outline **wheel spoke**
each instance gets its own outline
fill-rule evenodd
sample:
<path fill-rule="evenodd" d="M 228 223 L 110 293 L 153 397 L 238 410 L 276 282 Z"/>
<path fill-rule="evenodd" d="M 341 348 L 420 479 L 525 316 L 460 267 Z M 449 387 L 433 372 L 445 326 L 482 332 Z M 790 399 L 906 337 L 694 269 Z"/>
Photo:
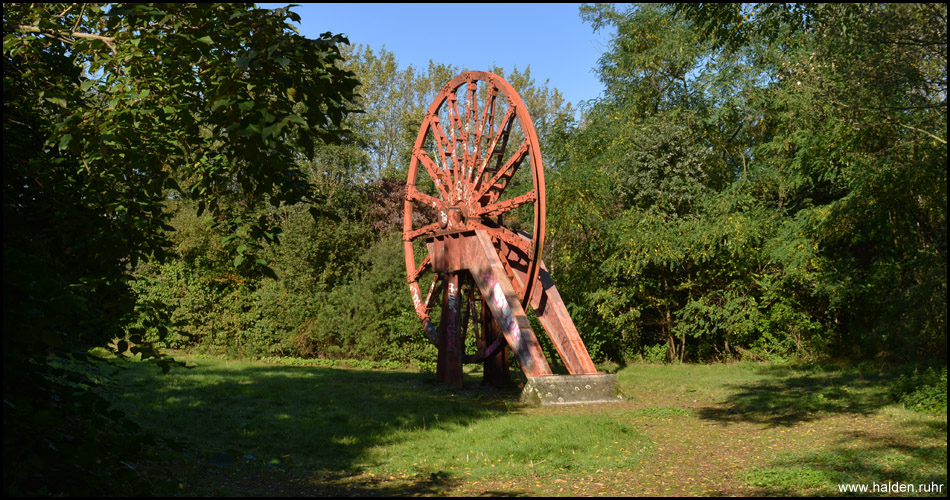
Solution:
<path fill-rule="evenodd" d="M 471 225 L 475 228 L 485 230 L 492 238 L 499 239 L 511 246 L 517 248 L 529 256 L 533 255 L 534 246 L 533 242 L 502 226 L 483 220 L 481 221 L 471 221 Z"/>
<path fill-rule="evenodd" d="M 509 107 L 508 114 L 510 114 L 512 118 L 505 120 L 503 127 L 499 130 L 501 142 L 501 146 L 497 148 L 497 160 L 495 165 L 495 169 L 499 168 L 504 157 L 504 152 L 506 151 L 508 142 L 517 114 L 517 110 L 515 105 L 509 102 Z M 496 150 L 493 150 L 492 154 L 495 154 Z"/>
<path fill-rule="evenodd" d="M 466 362 L 471 363 L 477 363 L 489 358 L 499 351 L 506 343 L 504 336 L 499 336 L 492 344 L 481 348 L 477 349 L 475 353 L 466 359 Z"/>
<path fill-rule="evenodd" d="M 407 199 L 418 202 L 428 207 L 438 208 L 444 204 L 443 201 L 417 190 L 415 186 L 409 185 L 407 187 Z M 447 198 L 447 195 L 437 181 L 436 183 L 440 190 L 443 194 L 443 198 Z"/>
<path fill-rule="evenodd" d="M 431 256 L 427 254 L 423 260 L 413 273 L 407 278 L 410 283 L 417 281 L 419 277 L 424 272 L 432 267 Z"/>
<path fill-rule="evenodd" d="M 454 93 L 449 93 L 447 101 L 447 110 L 451 123 L 449 127 L 449 131 L 451 136 L 452 150 L 451 154 L 452 160 L 452 185 L 455 180 L 460 179 L 460 162 L 458 155 L 459 143 L 462 142 L 463 127 L 458 107 L 457 98 Z M 463 151 L 463 155 L 467 153 Z"/>
<path fill-rule="evenodd" d="M 435 222 L 404 234 L 403 239 L 405 241 L 411 241 L 425 234 L 433 233 L 438 230 L 440 226 L 439 222 Z"/>
<path fill-rule="evenodd" d="M 449 197 L 456 190 L 457 180 L 459 176 L 462 160 L 459 160 L 458 153 L 459 148 L 456 139 L 449 139 L 440 125 L 438 129 L 440 139 L 446 146 L 442 156 L 444 168 L 439 168 L 444 184 L 446 192 L 446 202 L 452 203 L 453 199 Z M 450 127 L 450 131 L 454 130 Z"/>
<path fill-rule="evenodd" d="M 497 134 L 493 136 L 488 152 L 488 156 L 482 159 L 482 163 L 474 179 L 475 186 L 481 183 L 483 175 L 488 168 L 490 162 L 493 157 L 499 156 L 499 164 L 507 145 L 508 136 L 515 117 L 515 112 L 513 107 L 509 107 L 505 115 L 502 120 L 501 125 Z M 502 140 L 502 146 L 498 149 L 498 142 Z M 496 169 L 499 167 L 496 165 Z"/>
<path fill-rule="evenodd" d="M 427 315 L 433 306 L 435 301 L 441 293 L 444 283 L 442 274 L 438 274 L 431 284 L 426 298 L 425 305 Z"/>
<path fill-rule="evenodd" d="M 484 217 L 496 217 L 508 212 L 525 204 L 533 202 L 537 199 L 537 192 L 533 190 L 525 194 L 501 202 L 488 204 L 476 212 L 476 215 Z"/>
<path fill-rule="evenodd" d="M 496 195 L 493 199 L 497 199 L 504 191 L 508 182 L 515 174 L 518 168 L 529 152 L 529 147 L 527 142 L 523 142 L 519 148 L 515 153 L 495 174 L 490 181 L 478 186 L 475 199 L 480 200 L 492 187 L 496 188 Z"/>
<path fill-rule="evenodd" d="M 463 138 L 463 175 L 465 179 L 469 179 L 471 175 L 477 155 L 472 149 L 477 147 L 477 134 L 474 145 L 472 139 L 476 133 L 478 121 L 477 87 L 474 78 L 469 80 L 467 87 L 466 123 Z"/>
<path fill-rule="evenodd" d="M 484 170 L 486 163 L 482 161 L 482 142 L 485 137 L 494 137 L 494 132 L 495 106 L 497 98 L 498 88 L 491 84 L 486 97 L 482 118 L 479 122 L 476 144 L 476 157 L 473 162 L 474 166 L 481 162 L 482 164 L 479 168 L 478 175 L 469 178 L 469 181 L 473 183 L 477 181 L 480 175 Z M 493 149 L 494 144 L 485 144 Z M 491 149 L 489 149 L 489 158 L 491 155 Z M 475 169 L 473 166 L 473 174 Z M 487 132 L 485 129 L 487 125 Z"/>
<path fill-rule="evenodd" d="M 433 115 L 430 119 L 430 129 L 435 138 L 435 142 L 438 148 L 439 154 L 442 160 L 442 167 L 438 168 L 444 172 L 448 170 L 449 157 L 450 158 L 454 157 L 454 148 L 450 148 L 452 145 L 450 141 L 445 134 L 438 116 Z M 450 185 L 450 181 L 446 183 Z"/>

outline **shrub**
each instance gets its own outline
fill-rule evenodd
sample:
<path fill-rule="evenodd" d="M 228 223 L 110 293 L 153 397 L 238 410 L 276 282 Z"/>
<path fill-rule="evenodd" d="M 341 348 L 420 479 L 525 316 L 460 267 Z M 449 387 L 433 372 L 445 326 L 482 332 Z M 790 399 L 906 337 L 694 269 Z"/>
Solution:
<path fill-rule="evenodd" d="M 895 401 L 904 406 L 915 411 L 946 412 L 947 408 L 947 366 L 935 367 L 931 366 L 924 369 L 918 367 L 910 368 L 898 377 L 891 387 L 890 392 Z"/>

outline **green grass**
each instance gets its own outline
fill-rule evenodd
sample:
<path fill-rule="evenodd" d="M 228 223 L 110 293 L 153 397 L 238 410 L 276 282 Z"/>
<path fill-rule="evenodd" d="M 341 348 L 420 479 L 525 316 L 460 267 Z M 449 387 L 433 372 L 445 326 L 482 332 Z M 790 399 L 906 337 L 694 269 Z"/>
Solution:
<path fill-rule="evenodd" d="M 171 476 L 178 493 L 190 495 L 656 495 L 834 494 L 837 483 L 946 481 L 946 413 L 915 413 L 894 402 L 887 389 L 896 376 L 871 369 L 825 365 L 722 364 L 718 365 L 629 365 L 616 372 L 625 402 L 608 405 L 533 408 L 517 403 L 518 389 L 492 390 L 479 385 L 479 373 L 467 373 L 463 389 L 447 389 L 434 384 L 432 374 L 409 371 L 328 367 L 313 363 L 256 362 L 185 356 L 196 368 L 174 370 L 167 376 L 145 363 L 122 363 L 108 392 L 109 400 L 150 431 L 180 441 L 183 450 L 160 458 L 166 469 L 143 466 L 157 477 Z"/>
<path fill-rule="evenodd" d="M 891 433 L 861 431 L 849 432 L 850 439 L 827 443 L 815 450 L 788 452 L 775 457 L 770 467 L 750 469 L 744 476 L 749 483 L 760 487 L 770 494 L 798 494 L 804 490 L 814 490 L 818 493 L 831 494 L 837 493 L 832 485 L 851 484 L 894 483 L 912 485 L 936 483 L 946 485 L 946 419 L 941 422 L 930 418 L 909 416 L 890 408 L 885 413 L 898 418 L 900 423 Z"/>
<path fill-rule="evenodd" d="M 237 457 L 253 456 L 266 462 L 282 458 L 303 468 L 348 471 L 359 469 L 362 456 L 368 448 L 392 442 L 413 429 L 431 429 L 449 425 L 465 425 L 498 413 L 499 408 L 475 401 L 462 405 L 459 396 L 427 388 L 429 376 L 410 373 L 277 365 L 206 358 L 195 361 L 196 368 L 175 370 L 164 377 L 147 367 L 133 366 L 121 372 L 122 382 L 112 390 L 114 401 L 134 419 L 138 419 L 161 435 L 178 437 L 189 443 L 198 455 L 212 456 L 223 451 Z"/>
<path fill-rule="evenodd" d="M 821 488 L 834 482 L 834 478 L 830 477 L 818 470 L 806 467 L 796 466 L 786 467 L 769 467 L 754 469 L 742 474 L 747 483 L 754 486 L 782 490 L 792 493 Z"/>
<path fill-rule="evenodd" d="M 429 430 L 417 429 L 395 436 L 394 444 L 375 447 L 369 457 L 376 465 L 369 470 L 378 473 L 432 474 L 442 471 L 454 471 L 469 478 L 489 479 L 498 475 L 517 477 L 539 474 L 568 473 L 609 473 L 619 469 L 636 468 L 644 457 L 649 455 L 649 445 L 644 436 L 629 424 L 618 422 L 606 415 L 537 415 L 529 418 L 517 413 L 510 413 L 467 424 L 452 423 Z"/>

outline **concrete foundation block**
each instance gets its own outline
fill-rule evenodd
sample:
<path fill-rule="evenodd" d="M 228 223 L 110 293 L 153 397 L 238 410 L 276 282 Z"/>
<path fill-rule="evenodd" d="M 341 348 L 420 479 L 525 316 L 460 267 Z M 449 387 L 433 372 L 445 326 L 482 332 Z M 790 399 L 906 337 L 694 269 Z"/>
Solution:
<path fill-rule="evenodd" d="M 618 393 L 615 374 L 588 374 L 586 375 L 558 375 L 535 377 L 529 377 L 522 391 L 520 401 L 536 405 L 564 405 L 609 403 L 622 401 L 622 396 Z"/>

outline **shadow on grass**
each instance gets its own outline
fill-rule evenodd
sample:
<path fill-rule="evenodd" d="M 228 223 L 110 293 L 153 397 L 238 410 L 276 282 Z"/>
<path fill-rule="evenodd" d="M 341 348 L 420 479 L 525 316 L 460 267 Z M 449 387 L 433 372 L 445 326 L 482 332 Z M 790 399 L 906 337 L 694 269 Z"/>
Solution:
<path fill-rule="evenodd" d="M 768 465 L 743 472 L 740 478 L 750 489 L 743 490 L 743 495 L 779 496 L 875 495 L 901 493 L 871 490 L 887 484 L 930 488 L 912 494 L 945 496 L 947 475 L 946 416 L 902 413 L 871 419 L 828 420 L 830 426 L 820 429 L 826 437 L 816 439 L 813 445 L 777 455 Z M 704 420 L 722 423 L 752 423 L 771 428 L 786 428 L 839 415 L 850 416 L 877 416 L 883 408 L 895 404 L 888 390 L 897 375 L 883 372 L 863 372 L 856 367 L 841 368 L 833 366 L 799 365 L 795 366 L 761 366 L 756 368 L 758 380 L 727 385 L 731 393 L 716 406 L 693 409 Z M 866 492 L 843 490 L 852 486 L 869 488 Z M 723 495 L 735 495 L 736 490 L 717 492 Z"/>
<path fill-rule="evenodd" d="M 909 432 L 902 436 L 863 430 L 847 433 L 831 446 L 818 451 L 785 455 L 768 467 L 748 471 L 745 478 L 762 496 L 797 495 L 840 495 L 896 493 L 935 496 L 946 496 L 947 473 L 946 422 L 915 421 L 906 424 Z M 880 491 L 887 486 L 914 489 L 901 491 Z M 862 487 L 867 489 L 863 491 L 851 489 Z"/>
<path fill-rule="evenodd" d="M 856 369 L 844 369 L 814 365 L 792 366 L 769 366 L 761 366 L 757 371 L 767 378 L 753 382 L 728 386 L 734 392 L 719 406 L 700 409 L 697 413 L 703 419 L 722 422 L 749 422 L 765 424 L 771 426 L 790 426 L 819 418 L 823 414 L 851 414 L 868 415 L 891 403 L 886 386 L 887 377 L 878 373 L 862 373 Z"/>
<path fill-rule="evenodd" d="M 458 485 L 458 480 L 449 472 L 408 471 L 403 477 L 375 477 L 365 471 L 385 469 L 385 455 L 373 455 L 372 448 L 394 444 L 418 435 L 419 430 L 465 426 L 506 413 L 517 398 L 517 388 L 502 390 L 484 388 L 477 379 L 468 378 L 462 389 L 448 389 L 434 384 L 432 375 L 311 367 L 199 361 L 199 367 L 163 375 L 148 366 L 133 366 L 120 371 L 108 397 L 139 424 L 161 436 L 176 439 L 188 450 L 173 472 L 204 494 L 295 495 L 359 495 L 372 496 L 441 495 Z M 519 495 L 518 491 L 498 491 L 497 495 Z"/>

